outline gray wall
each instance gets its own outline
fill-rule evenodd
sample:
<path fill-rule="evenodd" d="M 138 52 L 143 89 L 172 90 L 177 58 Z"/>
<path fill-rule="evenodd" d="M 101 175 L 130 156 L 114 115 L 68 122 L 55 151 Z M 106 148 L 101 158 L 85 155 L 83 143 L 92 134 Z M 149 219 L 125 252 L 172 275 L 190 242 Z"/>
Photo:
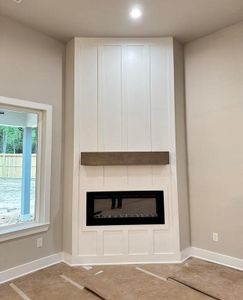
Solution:
<path fill-rule="evenodd" d="M 243 224 L 242 218 L 243 204 L 243 141 L 242 137 L 243 123 L 243 23 L 241 23 L 185 45 L 187 128 L 190 190 L 191 228 L 192 242 L 193 246 L 237 257 L 243 258 L 243 244 L 242 240 Z M 6 242 L 0 244 L 0 270 L 2 270 L 62 251 L 62 208 L 61 193 L 62 143 L 63 64 L 64 58 L 64 45 L 44 35 L 0 16 L 0 95 L 10 97 L 52 104 L 54 109 L 53 129 L 52 179 L 51 202 L 51 228 L 47 233 L 43 234 L 44 240 L 43 248 L 36 249 L 36 239 L 39 235 L 19 239 Z M 64 247 L 66 251 L 70 251 L 70 227 L 65 233 Z M 219 242 L 215 244 L 212 240 L 212 231 L 219 233 Z M 182 248 L 186 247 L 190 241 L 188 235 L 180 237 L 185 243 Z M 183 225 L 188 230 L 188 223 L 185 217 Z M 186 189 L 182 192 L 186 195 Z"/>
<path fill-rule="evenodd" d="M 72 223 L 73 195 L 73 183 L 74 161 L 74 151 L 73 147 L 74 143 L 74 100 L 75 88 L 74 84 L 75 80 L 74 75 L 75 70 L 74 43 L 74 39 L 68 43 L 66 47 L 66 51 L 65 86 L 65 103 L 64 107 L 65 113 L 65 125 L 64 132 L 65 136 L 64 153 L 64 176 L 63 197 L 64 203 L 63 207 L 64 211 L 63 218 L 63 250 L 68 253 L 72 255 L 72 243 L 73 237 Z"/>
<path fill-rule="evenodd" d="M 53 141 L 51 195 L 51 226 L 49 232 L 40 235 L 44 238 L 44 243 L 42 248 L 36 248 L 36 241 L 37 235 L 10 241 L 4 242 L 0 244 L 0 270 L 2 270 L 46 256 L 56 253 L 62 250 L 62 212 L 61 189 L 62 135 L 63 71 L 64 45 L 42 34 L 0 16 L 0 95 L 4 96 L 45 103 L 53 105 Z"/>
<path fill-rule="evenodd" d="M 180 239 L 180 249 L 182 250 L 187 248 L 191 246 L 190 235 L 189 198 L 188 185 L 187 153 L 186 121 L 185 100 L 185 91 L 184 68 L 184 51 L 183 46 L 178 41 L 174 40 L 173 45 L 174 62 L 175 98 L 175 119 L 176 139 L 177 173 L 177 185 L 178 199 L 179 217 Z"/>
<path fill-rule="evenodd" d="M 237 257 L 243 259 L 243 219 L 242 215 L 243 209 L 243 22 L 226 29 L 197 40 L 186 45 L 185 50 L 186 75 L 187 123 L 189 166 L 190 198 L 192 241 L 193 246 Z M 219 243 L 212 242 L 212 232 L 219 232 Z"/>

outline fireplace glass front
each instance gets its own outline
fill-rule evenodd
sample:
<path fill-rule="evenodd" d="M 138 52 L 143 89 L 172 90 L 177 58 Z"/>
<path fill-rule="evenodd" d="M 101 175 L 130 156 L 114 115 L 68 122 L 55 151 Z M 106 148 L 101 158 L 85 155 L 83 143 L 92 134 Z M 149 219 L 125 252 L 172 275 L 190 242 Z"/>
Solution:
<path fill-rule="evenodd" d="M 156 224 L 165 224 L 164 207 L 164 195 L 163 191 L 109 191 L 103 192 L 87 192 L 87 209 L 86 213 L 87 219 L 87 226 L 119 225 Z"/>

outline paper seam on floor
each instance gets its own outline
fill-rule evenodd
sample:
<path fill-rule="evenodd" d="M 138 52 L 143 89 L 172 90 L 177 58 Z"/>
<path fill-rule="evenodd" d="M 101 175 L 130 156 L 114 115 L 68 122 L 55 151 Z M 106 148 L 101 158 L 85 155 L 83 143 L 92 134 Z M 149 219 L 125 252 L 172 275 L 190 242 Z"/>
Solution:
<path fill-rule="evenodd" d="M 80 290 L 84 290 L 84 287 L 79 284 L 68 277 L 64 275 L 61 275 L 59 276 L 67 282 L 80 289 Z"/>
<path fill-rule="evenodd" d="M 136 267 L 136 270 L 138 270 L 146 274 L 154 277 L 163 281 L 167 281 L 167 279 L 153 273 L 143 269 L 139 267 Z"/>
<path fill-rule="evenodd" d="M 213 299 L 217 300 L 221 300 L 221 299 L 214 296 L 197 288 L 193 287 L 193 286 L 178 280 L 172 277 L 168 277 L 168 279 L 166 280 L 181 284 L 182 285 L 191 289 L 207 296 Z"/>
<path fill-rule="evenodd" d="M 11 283 L 9 285 L 22 299 L 27 300 L 31 300 L 31 298 L 30 298 L 19 288 L 15 285 L 16 284 Z"/>

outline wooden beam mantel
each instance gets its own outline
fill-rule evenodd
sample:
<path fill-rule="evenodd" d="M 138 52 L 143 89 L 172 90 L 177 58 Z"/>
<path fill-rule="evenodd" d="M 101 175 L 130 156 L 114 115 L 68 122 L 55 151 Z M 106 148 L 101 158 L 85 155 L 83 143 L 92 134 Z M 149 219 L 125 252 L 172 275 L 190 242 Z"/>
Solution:
<path fill-rule="evenodd" d="M 169 164 L 169 151 L 164 151 L 162 152 L 81 152 L 81 165 L 91 166 L 120 165 L 165 165 Z"/>

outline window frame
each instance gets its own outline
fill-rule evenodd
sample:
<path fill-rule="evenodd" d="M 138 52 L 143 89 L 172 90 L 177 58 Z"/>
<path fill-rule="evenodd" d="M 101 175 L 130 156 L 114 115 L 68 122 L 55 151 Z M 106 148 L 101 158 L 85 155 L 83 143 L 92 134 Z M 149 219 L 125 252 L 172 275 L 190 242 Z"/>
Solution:
<path fill-rule="evenodd" d="M 35 102 L 0 96 L 0 106 L 12 110 L 30 112 L 38 114 L 38 141 L 36 185 L 36 197 L 35 220 L 28 222 L 4 226 L 0 227 L 0 242 L 46 231 L 49 229 L 50 221 L 50 203 L 51 181 L 51 165 L 52 143 L 52 107 L 51 105 Z"/>

